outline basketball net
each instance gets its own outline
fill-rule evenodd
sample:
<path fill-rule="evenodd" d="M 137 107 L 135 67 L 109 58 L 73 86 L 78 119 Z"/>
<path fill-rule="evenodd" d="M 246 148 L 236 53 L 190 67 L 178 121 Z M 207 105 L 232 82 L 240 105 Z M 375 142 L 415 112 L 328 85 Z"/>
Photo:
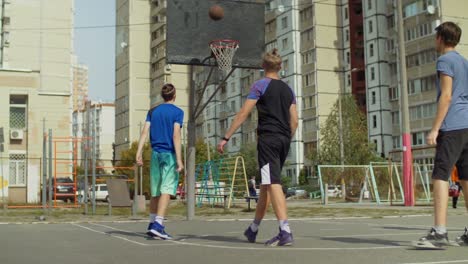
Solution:
<path fill-rule="evenodd" d="M 210 47 L 216 59 L 219 69 L 227 73 L 231 71 L 232 67 L 232 60 L 234 55 L 236 51 L 239 47 L 239 42 L 235 40 L 223 39 L 221 40 L 215 40 L 210 42 Z"/>

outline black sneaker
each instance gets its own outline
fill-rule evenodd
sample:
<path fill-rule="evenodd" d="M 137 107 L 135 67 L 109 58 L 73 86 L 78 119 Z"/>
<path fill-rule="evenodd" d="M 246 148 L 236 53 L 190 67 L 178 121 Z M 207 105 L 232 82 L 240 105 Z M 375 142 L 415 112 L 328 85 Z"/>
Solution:
<path fill-rule="evenodd" d="M 449 246 L 450 244 L 449 240 L 448 239 L 448 233 L 446 232 L 441 234 L 436 232 L 436 231 L 433 227 L 426 236 L 422 237 L 417 241 L 413 241 L 413 246 L 417 247 L 418 248 L 435 249 L 439 249 L 445 246 Z"/>
<path fill-rule="evenodd" d="M 464 232 L 461 236 L 460 236 L 456 238 L 456 243 L 461 246 L 468 246 L 468 229 L 466 226 Z"/>

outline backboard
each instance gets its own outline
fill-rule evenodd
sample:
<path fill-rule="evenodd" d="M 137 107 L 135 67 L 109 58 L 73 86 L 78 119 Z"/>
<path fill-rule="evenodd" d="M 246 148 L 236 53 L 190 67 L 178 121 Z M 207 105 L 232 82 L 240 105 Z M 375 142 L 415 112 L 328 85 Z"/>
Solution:
<path fill-rule="evenodd" d="M 166 52 L 167 63 L 174 64 L 199 65 L 212 66 L 216 65 L 214 59 L 203 61 L 212 54 L 209 45 L 212 40 L 219 39 L 231 39 L 239 41 L 239 48 L 235 54 L 233 60 L 233 67 L 244 68 L 261 68 L 261 56 L 264 50 L 264 4 L 256 2 L 243 0 L 171 0 L 167 2 L 167 29 Z M 209 9 L 212 5 L 220 5 L 224 10 L 224 18 L 217 21 L 212 20 L 208 15 Z"/>

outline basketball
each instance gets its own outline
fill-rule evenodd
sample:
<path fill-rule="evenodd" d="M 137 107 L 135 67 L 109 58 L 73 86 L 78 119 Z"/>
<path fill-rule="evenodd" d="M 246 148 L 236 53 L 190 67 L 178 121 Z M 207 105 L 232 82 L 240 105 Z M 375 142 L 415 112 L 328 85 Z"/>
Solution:
<path fill-rule="evenodd" d="M 216 21 L 222 19 L 224 16 L 224 10 L 221 6 L 217 5 L 212 5 L 209 10 L 209 14 L 210 18 Z"/>

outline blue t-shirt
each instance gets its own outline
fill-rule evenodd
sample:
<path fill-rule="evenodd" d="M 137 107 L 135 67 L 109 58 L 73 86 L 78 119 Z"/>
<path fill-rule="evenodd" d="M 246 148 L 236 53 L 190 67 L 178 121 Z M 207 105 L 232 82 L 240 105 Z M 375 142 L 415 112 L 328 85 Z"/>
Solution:
<path fill-rule="evenodd" d="M 444 74 L 452 77 L 452 99 L 446 116 L 441 126 L 440 130 L 447 131 L 463 129 L 468 128 L 468 61 L 456 51 L 450 51 L 438 58 L 436 66 L 437 72 L 437 102 L 438 102 L 441 94 L 440 81 L 440 75 Z"/>
<path fill-rule="evenodd" d="M 165 103 L 160 105 L 149 110 L 147 115 L 146 122 L 150 122 L 150 140 L 153 151 L 160 152 L 168 152 L 175 153 L 173 138 L 174 130 L 174 124 L 177 123 L 182 127 L 184 116 L 183 110 L 172 104 L 168 103 Z"/>

